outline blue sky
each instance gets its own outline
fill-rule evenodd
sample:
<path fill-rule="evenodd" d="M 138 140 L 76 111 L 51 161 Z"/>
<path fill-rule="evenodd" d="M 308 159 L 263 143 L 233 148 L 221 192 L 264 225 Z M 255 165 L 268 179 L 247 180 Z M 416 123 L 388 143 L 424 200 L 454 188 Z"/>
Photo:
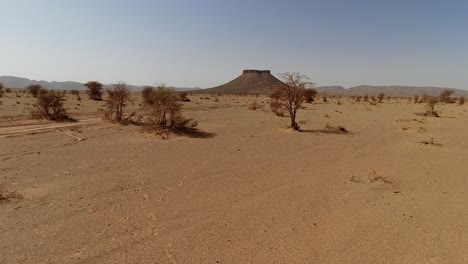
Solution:
<path fill-rule="evenodd" d="M 274 1 L 169 0 L 165 1 L 150 0 L 0 0 L 0 75 L 12 75 L 36 79 L 62 81 L 69 80 L 80 81 L 97 80 L 107 83 L 123 80 L 129 83 L 140 85 L 164 82 L 172 86 L 187 87 L 212 87 L 233 79 L 245 68 L 270 69 L 275 74 L 283 72 L 300 72 L 307 75 L 319 85 L 341 85 L 347 87 L 363 84 L 378 85 L 429 85 L 468 89 L 468 1 L 395 0 L 391 1 L 370 0 Z"/>

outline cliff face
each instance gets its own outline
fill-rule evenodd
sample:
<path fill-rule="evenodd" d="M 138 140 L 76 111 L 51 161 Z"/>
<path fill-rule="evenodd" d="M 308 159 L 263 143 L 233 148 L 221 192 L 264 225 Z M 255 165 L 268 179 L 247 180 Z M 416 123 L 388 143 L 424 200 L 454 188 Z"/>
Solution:
<path fill-rule="evenodd" d="M 256 70 L 248 69 L 243 71 L 242 75 L 227 83 L 219 86 L 207 89 L 198 90 L 197 93 L 208 93 L 231 94 L 269 94 L 273 93 L 277 85 L 282 83 L 280 80 L 273 76 L 269 70 Z"/>

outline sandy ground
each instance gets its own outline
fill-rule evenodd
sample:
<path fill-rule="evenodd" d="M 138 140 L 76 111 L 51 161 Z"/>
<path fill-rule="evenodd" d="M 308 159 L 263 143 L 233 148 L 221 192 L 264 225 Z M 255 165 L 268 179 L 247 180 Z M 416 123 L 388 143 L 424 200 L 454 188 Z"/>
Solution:
<path fill-rule="evenodd" d="M 354 104 L 342 99 L 342 106 L 335 102 L 307 104 L 298 117 L 304 130 L 323 128 L 327 124 L 346 127 L 350 134 L 332 134 L 308 132 L 293 132 L 287 129 L 288 119 L 277 117 L 268 111 L 246 109 L 253 100 L 266 103 L 266 98 L 230 97 L 192 96 L 193 101 L 185 104 L 185 116 L 198 120 L 200 129 L 211 135 L 204 138 L 172 136 L 165 140 L 157 136 L 142 133 L 140 127 L 114 125 L 101 120 L 100 104 L 83 99 L 84 109 L 69 107 L 70 114 L 83 120 L 98 119 L 93 122 L 63 128 L 43 121 L 42 131 L 24 131 L 34 124 L 21 109 L 32 98 L 3 98 L 0 113 L 0 170 L 0 183 L 25 197 L 0 203 L 0 263 L 468 263 L 468 195 L 467 191 L 468 149 L 468 106 L 438 105 L 442 118 L 425 118 L 414 114 L 423 111 L 423 105 L 392 101 L 375 106 L 363 103 Z M 137 100 L 131 107 L 139 113 Z M 432 139 L 437 144 L 421 144 Z"/>

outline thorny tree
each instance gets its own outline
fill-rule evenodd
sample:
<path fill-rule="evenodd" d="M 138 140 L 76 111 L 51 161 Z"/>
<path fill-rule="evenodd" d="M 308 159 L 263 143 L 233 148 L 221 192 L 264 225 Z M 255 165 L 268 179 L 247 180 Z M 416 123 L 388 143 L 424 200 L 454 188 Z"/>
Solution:
<path fill-rule="evenodd" d="M 112 89 L 107 89 L 109 97 L 107 101 L 107 107 L 108 109 L 106 113 L 106 118 L 120 122 L 123 118 L 123 112 L 127 102 L 131 101 L 131 95 L 130 90 L 124 82 L 120 82 L 120 83 L 113 85 Z"/>
<path fill-rule="evenodd" d="M 286 109 L 289 114 L 290 118 L 290 122 L 291 128 L 295 130 L 299 130 L 299 126 L 296 121 L 296 115 L 298 110 L 300 109 L 305 98 L 304 96 L 306 89 L 312 88 L 314 85 L 314 83 L 310 82 L 308 77 L 299 73 L 285 73 L 280 75 L 284 83 L 279 84 L 275 92 L 271 95 L 272 101 L 279 103 L 282 107 Z"/>

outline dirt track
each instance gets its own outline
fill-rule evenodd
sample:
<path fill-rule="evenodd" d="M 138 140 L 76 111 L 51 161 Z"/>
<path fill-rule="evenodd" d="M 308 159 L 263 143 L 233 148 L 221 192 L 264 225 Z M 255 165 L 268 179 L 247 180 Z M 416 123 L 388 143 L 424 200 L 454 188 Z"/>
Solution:
<path fill-rule="evenodd" d="M 89 119 L 81 120 L 77 122 L 58 123 L 27 125 L 14 126 L 6 127 L 0 127 L 0 138 L 16 136 L 28 134 L 38 133 L 53 130 L 59 128 L 71 127 L 75 126 L 91 124 L 97 123 L 103 120 L 101 118 L 93 118 Z"/>

